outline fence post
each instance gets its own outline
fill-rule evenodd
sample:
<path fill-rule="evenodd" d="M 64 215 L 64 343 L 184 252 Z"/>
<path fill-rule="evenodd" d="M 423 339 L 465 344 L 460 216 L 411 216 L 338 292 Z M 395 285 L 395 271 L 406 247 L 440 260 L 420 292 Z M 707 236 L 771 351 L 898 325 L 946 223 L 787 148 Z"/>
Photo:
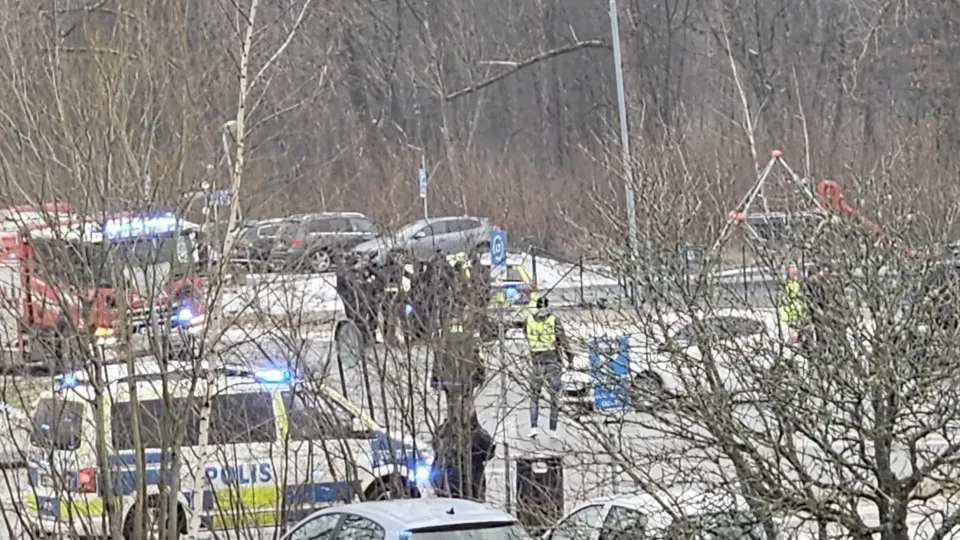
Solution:
<path fill-rule="evenodd" d="M 532 275 L 533 281 L 538 284 L 539 288 L 539 283 L 537 271 L 537 255 L 535 246 L 530 246 L 530 250 L 532 258 Z"/>
<path fill-rule="evenodd" d="M 746 253 L 745 245 L 741 245 L 741 267 L 742 279 L 744 295 L 744 304 L 748 303 L 747 275 L 746 270 Z"/>
<path fill-rule="evenodd" d="M 512 491 L 514 487 L 511 476 L 511 470 L 509 444 L 504 440 L 503 444 L 504 458 L 505 490 L 505 510 L 508 514 L 512 514 Z"/>

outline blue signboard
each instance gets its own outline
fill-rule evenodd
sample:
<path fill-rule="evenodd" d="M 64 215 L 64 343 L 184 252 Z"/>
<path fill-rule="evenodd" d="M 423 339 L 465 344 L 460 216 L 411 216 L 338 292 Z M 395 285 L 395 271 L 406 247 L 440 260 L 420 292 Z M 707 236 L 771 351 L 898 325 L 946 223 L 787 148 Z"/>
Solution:
<path fill-rule="evenodd" d="M 628 404 L 627 390 L 630 376 L 629 361 L 629 337 L 602 337 L 588 341 L 588 348 L 590 356 L 591 374 L 593 379 L 594 405 L 597 410 L 616 410 L 625 408 Z"/>
<path fill-rule="evenodd" d="M 491 268 L 501 268 L 506 266 L 507 260 L 507 236 L 505 231 L 501 230 L 494 230 L 490 232 L 489 245 L 491 264 Z"/>

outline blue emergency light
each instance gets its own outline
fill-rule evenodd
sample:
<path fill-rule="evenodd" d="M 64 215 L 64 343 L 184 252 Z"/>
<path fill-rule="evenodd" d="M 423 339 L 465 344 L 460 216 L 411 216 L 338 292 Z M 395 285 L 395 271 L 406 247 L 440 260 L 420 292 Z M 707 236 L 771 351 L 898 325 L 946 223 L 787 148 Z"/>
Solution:
<path fill-rule="evenodd" d="M 413 313 L 415 310 L 414 306 L 410 304 L 405 304 L 403 308 L 403 315 L 407 316 Z"/>
<path fill-rule="evenodd" d="M 181 324 L 188 325 L 191 323 L 195 316 L 192 309 L 188 307 L 181 307 L 177 312 L 174 318 L 174 322 L 177 324 Z"/>
<path fill-rule="evenodd" d="M 519 297 L 519 293 L 516 287 L 507 287 L 504 291 L 505 295 L 508 300 L 515 300 Z"/>
<path fill-rule="evenodd" d="M 121 218 L 108 221 L 103 225 L 101 233 L 110 238 L 121 238 L 141 235 L 158 234 L 167 233 L 176 230 L 179 222 L 178 218 L 171 214 L 163 214 L 144 218 Z"/>
<path fill-rule="evenodd" d="M 256 372 L 253 378 L 258 382 L 268 384 L 284 384 L 292 382 L 293 378 L 293 375 L 291 371 L 284 369 L 270 369 Z"/>
<path fill-rule="evenodd" d="M 66 373 L 60 378 L 59 385 L 62 388 L 72 388 L 78 385 L 78 381 L 76 375 L 73 373 Z"/>

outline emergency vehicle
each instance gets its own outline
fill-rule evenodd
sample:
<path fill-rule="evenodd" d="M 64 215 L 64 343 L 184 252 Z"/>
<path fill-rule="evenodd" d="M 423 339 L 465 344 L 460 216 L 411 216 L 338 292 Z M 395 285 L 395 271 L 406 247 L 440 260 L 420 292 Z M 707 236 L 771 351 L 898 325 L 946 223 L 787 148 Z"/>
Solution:
<path fill-rule="evenodd" d="M 155 312 L 176 326 L 194 330 L 205 322 L 199 300 L 202 289 L 197 273 L 197 255 L 194 246 L 196 227 L 169 213 L 150 217 L 119 216 L 98 222 L 91 220 L 68 220 L 50 223 L 28 223 L 16 232 L 0 234 L 0 346 L 22 352 L 25 363 L 45 363 L 50 354 L 60 363 L 71 350 L 70 336 L 86 330 L 102 345 L 110 345 L 118 328 L 121 309 L 125 310 L 127 323 L 135 331 L 144 329 Z M 126 291 L 117 290 L 119 282 L 126 283 Z"/>
<path fill-rule="evenodd" d="M 125 365 L 106 366 L 102 412 L 97 412 L 95 388 L 81 371 L 62 376 L 56 389 L 41 395 L 33 415 L 33 429 L 27 454 L 29 486 L 22 499 L 29 525 L 41 533 L 102 537 L 109 535 L 108 498 L 118 498 L 115 517 L 129 539 L 136 514 L 146 515 L 149 535 L 159 533 L 159 507 L 170 508 L 170 499 L 158 494 L 175 492 L 179 533 L 184 534 L 194 514 L 194 493 L 200 494 L 199 512 L 200 532 L 205 535 L 235 528 L 273 533 L 280 526 L 298 521 L 321 507 L 360 499 L 375 500 L 431 496 L 430 471 L 433 461 L 427 446 L 414 440 L 393 437 L 340 394 L 322 385 L 300 381 L 287 369 L 216 368 L 213 374 L 170 363 L 165 370 L 156 362 L 139 363 L 133 376 L 126 375 Z M 214 381 L 207 446 L 200 446 L 200 404 L 208 380 Z M 98 440 L 97 414 L 102 414 L 101 432 Z M 100 439 L 106 455 L 96 451 Z M 173 463 L 169 455 L 177 455 L 181 463 Z M 172 438 L 180 430 L 180 445 Z M 137 499 L 138 487 L 147 498 Z M 144 512 L 133 511 L 141 504 Z"/>

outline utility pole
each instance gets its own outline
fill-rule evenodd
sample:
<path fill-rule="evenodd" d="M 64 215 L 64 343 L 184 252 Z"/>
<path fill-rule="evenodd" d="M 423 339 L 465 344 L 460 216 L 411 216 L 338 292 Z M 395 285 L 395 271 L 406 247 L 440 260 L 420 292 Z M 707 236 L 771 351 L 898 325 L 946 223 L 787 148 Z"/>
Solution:
<path fill-rule="evenodd" d="M 631 263 L 629 268 L 635 268 L 639 258 L 638 230 L 635 199 L 633 167 L 630 148 L 628 122 L 623 78 L 622 61 L 618 16 L 617 0 L 609 0 L 609 13 L 611 24 L 611 34 L 613 50 L 620 129 L 621 155 L 624 178 L 630 254 Z"/>
<path fill-rule="evenodd" d="M 418 175 L 419 185 L 419 192 L 421 200 L 422 200 L 423 214 L 424 219 L 428 219 L 428 193 L 427 191 L 429 178 L 426 170 L 425 153 L 421 150 L 421 162 Z"/>

